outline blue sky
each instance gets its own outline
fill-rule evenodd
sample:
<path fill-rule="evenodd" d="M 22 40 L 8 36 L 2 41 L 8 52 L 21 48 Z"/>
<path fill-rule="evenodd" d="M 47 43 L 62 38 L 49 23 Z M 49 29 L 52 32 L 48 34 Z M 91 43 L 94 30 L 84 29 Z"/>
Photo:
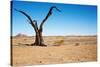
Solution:
<path fill-rule="evenodd" d="M 33 20 L 37 20 L 38 24 L 39 25 L 44 18 L 48 12 L 50 7 L 53 6 L 55 6 L 61 10 L 61 12 L 57 12 L 56 10 L 53 10 L 53 13 L 48 19 L 45 23 L 43 29 L 43 35 L 46 36 L 52 36 L 57 35 L 55 36 L 60 35 L 60 36 L 73 35 L 96 35 L 97 33 L 97 8 L 96 6 L 88 5 L 82 5 L 68 4 L 46 3 L 34 2 L 18 1 L 13 1 L 13 8 L 17 8 L 16 9 L 24 11 L 31 16 Z M 35 33 L 31 25 L 27 22 L 27 18 L 22 14 L 14 10 L 12 10 L 12 16 L 13 14 L 12 23 L 12 34 L 15 35 L 19 33 L 21 33 L 29 35 L 35 35 Z"/>

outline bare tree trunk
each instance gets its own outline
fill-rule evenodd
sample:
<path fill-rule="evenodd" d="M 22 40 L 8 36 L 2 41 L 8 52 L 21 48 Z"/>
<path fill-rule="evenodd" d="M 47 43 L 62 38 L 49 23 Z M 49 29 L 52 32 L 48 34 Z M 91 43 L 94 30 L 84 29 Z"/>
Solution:
<path fill-rule="evenodd" d="M 40 40 L 39 33 L 36 33 L 34 45 L 38 45 L 39 47 L 40 43 Z"/>
<path fill-rule="evenodd" d="M 33 46 L 48 46 L 44 44 L 43 35 L 42 37 L 42 32 L 38 31 L 40 32 L 36 33 L 35 40 L 36 41 L 32 44 L 30 45 Z"/>
<path fill-rule="evenodd" d="M 43 36 L 41 31 L 39 31 L 40 41 L 40 45 L 42 46 L 46 46 L 44 43 Z"/>

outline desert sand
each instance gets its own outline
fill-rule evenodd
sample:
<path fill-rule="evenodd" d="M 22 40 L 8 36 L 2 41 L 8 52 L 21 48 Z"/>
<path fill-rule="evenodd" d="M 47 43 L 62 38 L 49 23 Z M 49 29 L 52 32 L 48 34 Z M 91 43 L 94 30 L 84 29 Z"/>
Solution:
<path fill-rule="evenodd" d="M 44 36 L 43 39 L 44 37 L 44 42 L 47 46 L 48 47 L 34 46 L 26 46 L 22 44 L 29 44 L 34 43 L 34 38 L 36 37 L 30 36 L 14 36 L 16 37 L 12 37 L 12 48 L 13 46 L 12 53 L 12 62 L 14 66 L 18 66 L 22 65 L 20 66 L 27 65 L 32 65 L 47 64 L 55 64 L 70 63 L 82 62 L 95 61 L 97 60 L 97 36 Z"/>

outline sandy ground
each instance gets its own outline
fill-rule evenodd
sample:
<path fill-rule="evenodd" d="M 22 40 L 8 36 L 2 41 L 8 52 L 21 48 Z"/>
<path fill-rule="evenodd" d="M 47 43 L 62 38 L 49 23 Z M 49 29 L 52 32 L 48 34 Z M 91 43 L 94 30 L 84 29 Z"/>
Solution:
<path fill-rule="evenodd" d="M 44 37 L 45 44 L 49 46 L 45 47 L 37 46 L 26 46 L 21 44 L 29 44 L 34 42 L 34 37 L 21 36 L 19 37 L 14 37 L 12 38 L 13 52 L 12 50 L 13 54 L 12 58 L 13 62 L 13 65 L 31 65 L 46 64 L 56 64 L 60 63 L 58 64 L 64 63 L 83 62 L 92 61 L 96 61 L 97 59 L 97 39 L 96 41 L 97 37 L 95 36 L 50 36 Z"/>

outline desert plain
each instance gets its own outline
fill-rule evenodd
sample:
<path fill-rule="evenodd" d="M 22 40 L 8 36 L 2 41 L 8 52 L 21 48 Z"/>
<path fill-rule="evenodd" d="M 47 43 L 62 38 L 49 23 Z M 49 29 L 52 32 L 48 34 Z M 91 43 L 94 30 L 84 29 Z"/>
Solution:
<path fill-rule="evenodd" d="M 11 40 L 12 40 L 11 47 L 12 45 L 12 50 L 11 61 L 12 65 L 17 66 L 24 66 L 22 65 L 28 66 L 33 65 L 50 64 L 58 64 L 67 63 L 71 63 L 86 62 L 97 61 L 97 37 L 96 35 L 92 36 L 45 36 L 43 37 L 44 41 L 44 42 L 47 46 L 46 47 L 40 46 L 27 46 L 23 44 L 29 44 L 34 43 L 34 41 L 35 37 L 33 36 L 28 36 L 20 35 L 16 35 L 18 36 L 13 36 Z"/>

